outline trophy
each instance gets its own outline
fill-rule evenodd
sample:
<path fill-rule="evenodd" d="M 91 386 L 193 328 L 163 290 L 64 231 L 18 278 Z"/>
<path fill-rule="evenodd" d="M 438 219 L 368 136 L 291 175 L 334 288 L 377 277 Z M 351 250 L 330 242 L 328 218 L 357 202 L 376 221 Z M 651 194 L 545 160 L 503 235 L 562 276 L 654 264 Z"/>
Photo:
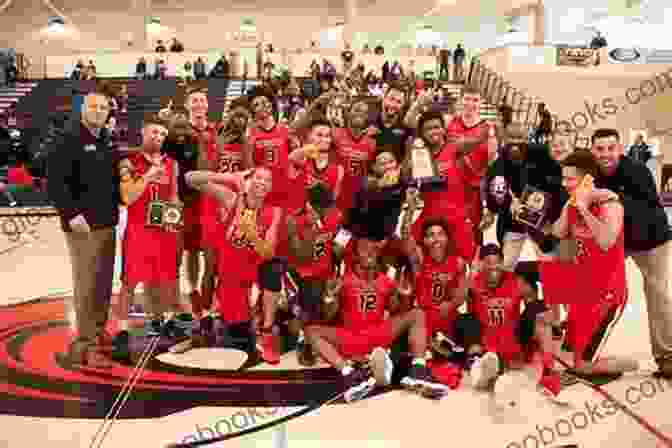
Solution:
<path fill-rule="evenodd" d="M 521 204 L 514 214 L 514 219 L 519 222 L 528 226 L 536 231 L 541 231 L 543 227 L 547 222 L 548 214 L 551 204 L 551 198 L 549 194 L 527 185 L 521 196 Z"/>
<path fill-rule="evenodd" d="M 426 146 L 422 139 L 416 138 L 410 150 L 410 173 L 413 184 L 418 186 L 421 191 L 433 191 L 443 189 L 446 183 L 445 177 L 440 174 L 438 167 L 430 151 Z"/>
<path fill-rule="evenodd" d="M 573 194 L 570 196 L 569 202 L 571 206 L 576 207 L 576 191 L 589 191 L 593 190 L 594 186 L 594 178 L 590 175 L 585 175 Z"/>

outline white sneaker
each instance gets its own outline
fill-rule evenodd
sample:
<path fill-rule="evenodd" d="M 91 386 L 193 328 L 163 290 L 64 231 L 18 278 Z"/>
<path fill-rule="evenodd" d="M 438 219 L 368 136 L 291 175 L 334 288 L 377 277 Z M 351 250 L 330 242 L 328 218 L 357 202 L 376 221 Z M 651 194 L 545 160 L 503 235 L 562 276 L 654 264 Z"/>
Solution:
<path fill-rule="evenodd" d="M 499 357 L 494 352 L 488 352 L 476 359 L 471 367 L 470 374 L 472 385 L 475 389 L 482 389 L 487 387 L 498 375 L 500 367 Z"/>
<path fill-rule="evenodd" d="M 394 365 L 389 355 L 387 350 L 381 347 L 376 347 L 369 356 L 369 361 L 371 372 L 375 380 L 377 386 L 387 386 L 391 384 Z"/>

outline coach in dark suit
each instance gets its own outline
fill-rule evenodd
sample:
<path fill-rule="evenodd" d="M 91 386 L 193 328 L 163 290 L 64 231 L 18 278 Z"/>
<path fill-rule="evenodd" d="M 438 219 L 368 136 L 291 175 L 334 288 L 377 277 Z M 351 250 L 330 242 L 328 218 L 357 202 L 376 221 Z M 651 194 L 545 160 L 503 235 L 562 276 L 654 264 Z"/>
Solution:
<path fill-rule="evenodd" d="M 672 252 L 672 236 L 664 209 L 659 198 L 652 174 L 644 164 L 625 156 L 619 133 L 613 129 L 599 129 L 593 134 L 591 151 L 601 166 L 601 176 L 594 182 L 597 187 L 608 189 L 617 193 L 621 199 L 624 209 L 624 241 L 626 252 L 632 259 L 642 273 L 647 306 L 652 353 L 660 369 L 658 374 L 667 378 L 672 378 L 672 290 L 670 280 Z"/>
<path fill-rule="evenodd" d="M 73 272 L 74 298 L 78 335 L 70 347 L 69 356 L 73 362 L 98 368 L 109 367 L 109 359 L 103 355 L 111 349 L 111 341 L 105 330 L 111 300 L 116 236 L 115 227 L 118 223 L 120 202 L 118 164 L 119 156 L 102 130 L 110 111 L 108 95 L 98 91 L 85 95 L 80 120 L 73 120 L 69 129 L 58 140 L 50 152 L 47 166 L 49 195 L 60 215 L 62 227 L 70 254 Z"/>

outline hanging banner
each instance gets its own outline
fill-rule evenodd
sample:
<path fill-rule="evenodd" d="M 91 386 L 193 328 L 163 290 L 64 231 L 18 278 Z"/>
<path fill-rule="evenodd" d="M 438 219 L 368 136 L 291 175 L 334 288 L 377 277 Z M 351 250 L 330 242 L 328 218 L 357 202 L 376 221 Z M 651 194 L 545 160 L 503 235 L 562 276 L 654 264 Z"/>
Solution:
<path fill-rule="evenodd" d="M 592 67 L 600 64 L 599 50 L 586 47 L 562 46 L 556 46 L 556 65 L 570 67 Z"/>

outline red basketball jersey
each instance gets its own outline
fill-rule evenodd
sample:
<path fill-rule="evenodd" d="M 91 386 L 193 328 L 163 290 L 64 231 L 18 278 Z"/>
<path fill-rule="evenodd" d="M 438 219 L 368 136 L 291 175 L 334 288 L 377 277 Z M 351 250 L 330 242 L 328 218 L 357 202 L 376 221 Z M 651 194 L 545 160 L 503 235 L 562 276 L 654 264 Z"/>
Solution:
<path fill-rule="evenodd" d="M 342 221 L 342 213 L 336 208 L 332 208 L 327 214 L 322 223 L 322 228 L 317 231 L 315 242 L 313 246 L 312 258 L 310 262 L 302 264 L 295 263 L 296 271 L 304 278 L 313 278 L 327 280 L 331 276 L 334 271 L 333 248 L 333 241 L 337 231 Z M 299 238 L 304 239 L 306 229 L 309 224 L 306 215 L 296 216 L 297 231 Z"/>
<path fill-rule="evenodd" d="M 576 209 L 571 206 L 568 217 L 570 228 L 570 234 L 577 240 L 578 250 L 576 261 L 573 265 L 578 278 L 578 283 L 581 287 L 594 292 L 595 296 L 606 295 L 617 300 L 623 298 L 626 287 L 626 275 L 624 241 L 624 234 L 622 228 L 614 245 L 605 251 L 598 245 L 592 233 Z M 590 208 L 592 214 L 601 219 L 603 212 L 603 208 L 596 204 Z M 613 295 L 605 294 L 612 291 Z"/>
<path fill-rule="evenodd" d="M 480 188 L 480 182 L 483 176 L 485 176 L 488 166 L 488 143 L 484 142 L 472 150 L 464 159 L 464 165 L 461 171 L 463 177 L 466 184 L 473 187 Z M 447 134 L 450 136 L 462 136 L 470 138 L 474 138 L 478 137 L 482 134 L 484 127 L 491 127 L 488 123 L 481 121 L 471 127 L 467 127 L 462 118 L 458 116 L 451 121 L 447 127 Z"/>
<path fill-rule="evenodd" d="M 225 143 L 227 144 L 216 145 L 212 155 L 208 158 L 214 163 L 216 173 L 233 173 L 242 171 L 243 163 L 242 145 L 239 143 Z"/>
<path fill-rule="evenodd" d="M 382 273 L 378 273 L 374 281 L 370 282 L 366 279 L 359 277 L 354 270 L 349 270 L 342 278 L 343 284 L 340 295 L 340 306 L 342 323 L 346 327 L 352 329 L 360 329 L 383 322 L 385 317 L 385 311 L 394 292 L 397 288 L 397 283 Z"/>
<path fill-rule="evenodd" d="M 171 199 L 176 192 L 174 186 L 175 182 L 174 175 L 174 171 L 176 162 L 171 158 L 165 155 L 161 157 L 161 162 L 165 173 L 158 182 L 149 183 L 138 199 L 127 207 L 128 217 L 128 226 L 134 226 L 145 227 L 146 215 L 146 209 L 149 202 L 153 200 L 167 201 Z M 134 176 L 142 176 L 150 169 L 152 165 L 147 159 L 143 152 L 133 154 L 128 157 L 129 161 L 134 165 Z"/>
<path fill-rule="evenodd" d="M 220 281 L 239 281 L 254 282 L 257 278 L 257 267 L 263 260 L 255 250 L 253 244 L 246 236 L 242 235 L 240 228 L 240 219 L 241 211 L 245 208 L 244 195 L 239 192 L 235 207 L 229 213 L 220 229 L 224 230 L 224 238 L 218 239 L 219 243 L 218 270 Z M 262 240 L 266 238 L 266 234 L 272 223 L 277 208 L 265 203 L 260 210 L 256 210 L 258 237 Z"/>
<path fill-rule="evenodd" d="M 252 128 L 249 134 L 248 141 L 253 146 L 253 157 L 255 165 L 265 167 L 271 170 L 272 174 L 272 190 L 266 201 L 273 205 L 286 208 L 288 198 L 289 184 L 289 144 L 290 132 L 288 127 L 280 125 L 275 125 L 272 129 L 267 131 L 258 127 Z"/>
<path fill-rule="evenodd" d="M 495 289 L 491 289 L 487 285 L 485 273 L 479 272 L 472 279 L 471 291 L 472 295 L 469 305 L 469 309 L 477 318 L 481 325 L 484 344 L 488 346 L 498 346 L 498 338 L 513 338 L 521 313 L 522 296 L 519 290 L 515 274 L 510 272 L 504 272 L 499 286 Z"/>
<path fill-rule="evenodd" d="M 327 186 L 330 191 L 334 192 L 338 182 L 340 164 L 334 161 L 329 161 L 326 167 L 320 169 L 314 160 L 306 160 L 304 167 L 306 174 L 306 187 L 310 187 L 319 182 Z"/>
<path fill-rule="evenodd" d="M 415 293 L 417 304 L 420 308 L 427 310 L 439 310 L 441 303 L 453 300 L 454 293 L 464 275 L 465 266 L 461 259 L 455 256 L 450 256 L 444 261 L 440 263 L 435 262 L 431 257 L 425 256 L 423 261 L 422 270 L 415 275 Z"/>
<path fill-rule="evenodd" d="M 424 202 L 423 217 L 429 217 L 442 214 L 445 212 L 451 213 L 456 211 L 463 212 L 465 204 L 464 187 L 461 176 L 456 164 L 456 149 L 454 145 L 450 144 L 446 144 L 435 157 L 438 168 L 440 174 L 446 178 L 447 182 L 446 188 L 441 191 L 424 192 L 422 198 Z"/>
<path fill-rule="evenodd" d="M 335 128 L 333 131 L 333 138 L 337 159 L 344 168 L 345 171 L 342 186 L 341 193 L 337 199 L 338 207 L 342 210 L 347 210 L 352 206 L 355 194 L 359 188 L 361 182 L 361 178 L 367 176 L 370 163 L 375 159 L 376 153 L 376 143 L 374 139 L 366 135 L 358 139 L 353 136 L 351 128 Z"/>

